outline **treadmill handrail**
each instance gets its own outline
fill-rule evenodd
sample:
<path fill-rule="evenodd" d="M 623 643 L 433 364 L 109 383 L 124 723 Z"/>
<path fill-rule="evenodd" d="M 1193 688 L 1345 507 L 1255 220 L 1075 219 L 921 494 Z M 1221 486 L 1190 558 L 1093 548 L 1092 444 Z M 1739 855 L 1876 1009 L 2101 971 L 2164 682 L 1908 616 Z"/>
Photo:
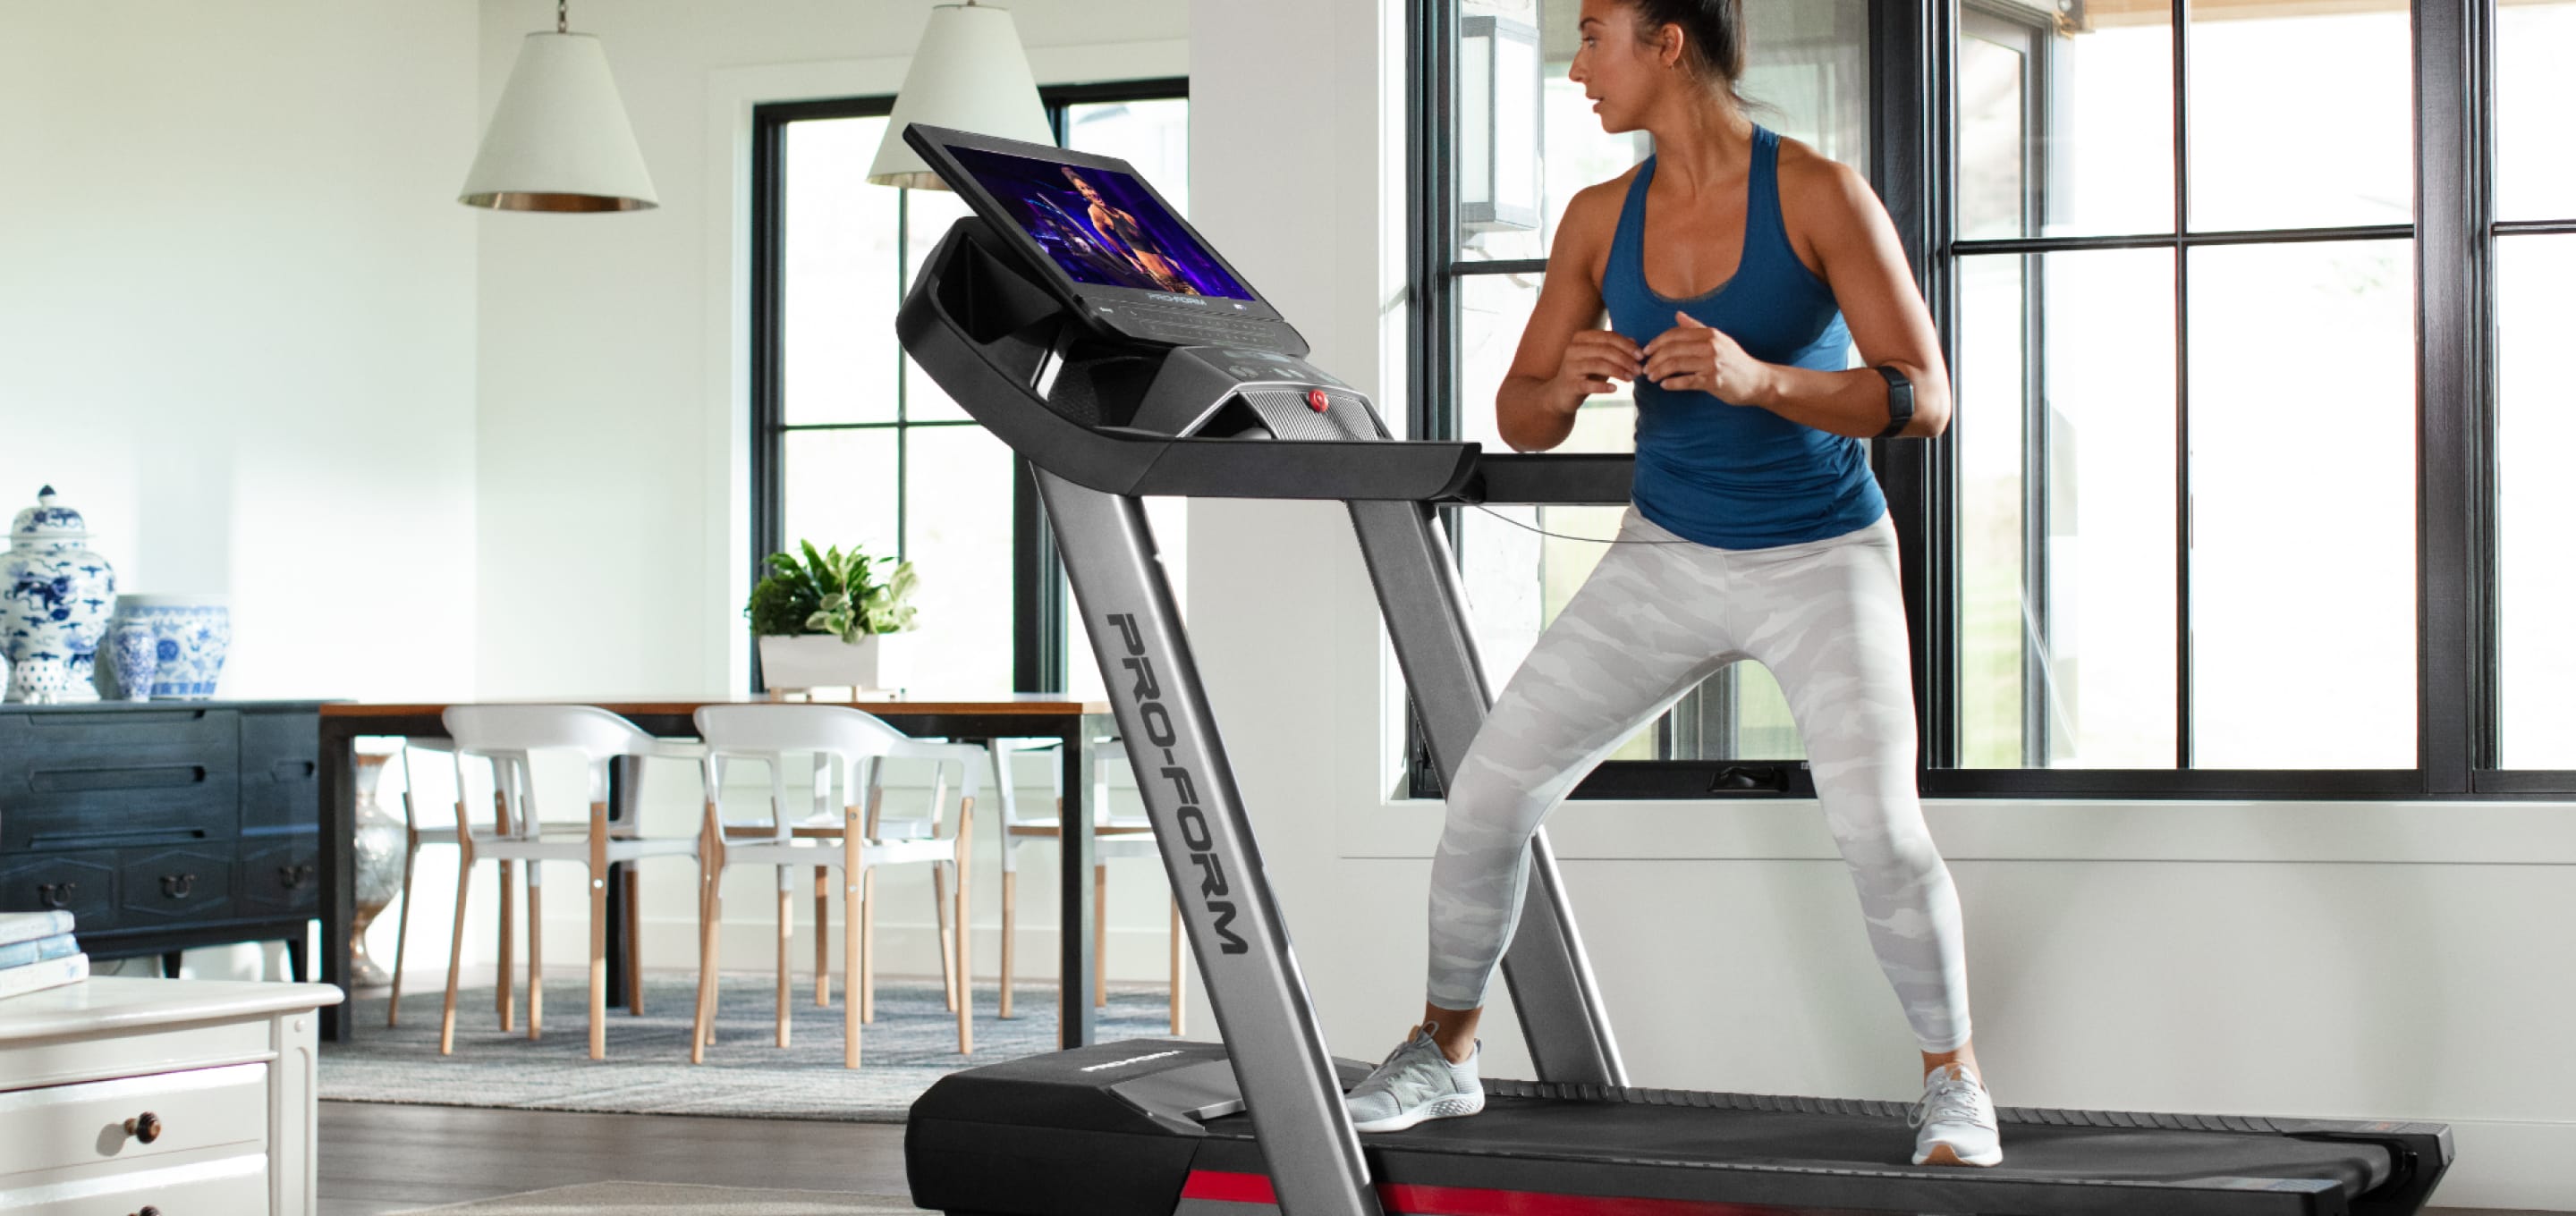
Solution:
<path fill-rule="evenodd" d="M 1630 453 L 1506 453 L 1482 452 L 1471 475 L 1457 495 L 1440 501 L 1467 504 L 1504 505 L 1586 505 L 1625 506 L 1630 500 L 1636 457 Z"/>

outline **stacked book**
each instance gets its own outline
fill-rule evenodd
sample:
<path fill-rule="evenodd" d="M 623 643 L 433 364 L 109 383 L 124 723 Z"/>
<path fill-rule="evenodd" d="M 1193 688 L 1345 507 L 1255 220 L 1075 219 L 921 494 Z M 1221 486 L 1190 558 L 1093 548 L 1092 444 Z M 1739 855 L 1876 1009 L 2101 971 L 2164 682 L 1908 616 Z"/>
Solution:
<path fill-rule="evenodd" d="M 0 998 L 80 982 L 89 976 L 89 960 L 74 941 L 72 913 L 60 910 L 41 912 L 0 912 Z"/>

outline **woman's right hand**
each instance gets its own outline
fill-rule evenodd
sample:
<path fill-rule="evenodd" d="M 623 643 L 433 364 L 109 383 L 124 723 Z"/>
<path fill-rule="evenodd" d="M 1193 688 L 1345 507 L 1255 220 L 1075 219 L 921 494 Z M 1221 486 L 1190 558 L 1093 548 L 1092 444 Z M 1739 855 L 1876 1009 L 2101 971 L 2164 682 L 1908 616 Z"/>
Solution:
<path fill-rule="evenodd" d="M 1587 397 L 1615 392 L 1615 382 L 1634 380 L 1642 368 L 1642 352 L 1634 341 L 1607 329 L 1583 329 L 1571 334 L 1556 373 L 1549 384 L 1550 396 L 1559 409 L 1571 414 Z"/>

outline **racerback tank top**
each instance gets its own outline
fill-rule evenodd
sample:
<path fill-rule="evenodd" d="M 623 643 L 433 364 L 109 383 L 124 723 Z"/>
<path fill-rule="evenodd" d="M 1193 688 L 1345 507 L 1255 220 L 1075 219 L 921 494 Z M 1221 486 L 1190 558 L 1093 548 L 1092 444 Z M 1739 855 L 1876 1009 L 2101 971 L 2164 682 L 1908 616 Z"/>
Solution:
<path fill-rule="evenodd" d="M 1810 428 L 1759 407 L 1733 404 L 1701 390 L 1669 391 L 1639 379 L 1633 386 L 1637 409 L 1634 503 L 1644 517 L 1686 539 L 1724 549 L 1762 548 L 1827 539 L 1873 524 L 1887 509 L 1860 440 Z M 1781 216 L 1777 181 L 1778 135 L 1756 125 L 1740 266 L 1728 281 L 1700 296 L 1679 300 L 1658 295 L 1645 282 L 1645 208 L 1657 161 L 1651 156 L 1639 167 L 1627 194 L 1600 289 L 1613 329 L 1642 346 L 1676 325 L 1676 310 L 1726 333 L 1754 357 L 1769 363 L 1834 372 L 1850 367 L 1851 338 L 1832 291 L 1794 254 Z"/>

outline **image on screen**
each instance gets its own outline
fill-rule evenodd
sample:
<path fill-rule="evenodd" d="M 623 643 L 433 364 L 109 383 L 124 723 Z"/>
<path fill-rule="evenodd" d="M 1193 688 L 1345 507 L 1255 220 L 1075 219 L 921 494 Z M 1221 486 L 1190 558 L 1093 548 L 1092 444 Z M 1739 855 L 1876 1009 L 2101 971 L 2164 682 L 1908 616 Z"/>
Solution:
<path fill-rule="evenodd" d="M 1254 298 L 1138 180 L 1124 173 L 950 145 L 947 149 L 1071 278 L 1080 283 L 1243 300 Z"/>

